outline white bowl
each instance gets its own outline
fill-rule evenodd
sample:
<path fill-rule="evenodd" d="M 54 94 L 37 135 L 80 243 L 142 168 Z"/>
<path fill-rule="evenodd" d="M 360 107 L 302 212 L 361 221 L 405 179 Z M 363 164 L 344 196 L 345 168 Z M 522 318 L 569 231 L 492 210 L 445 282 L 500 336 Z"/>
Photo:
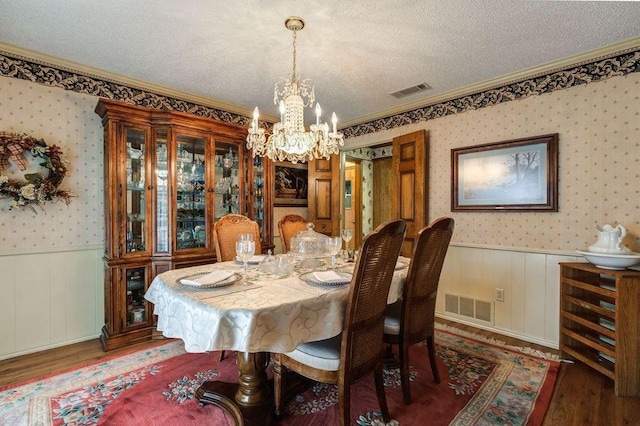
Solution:
<path fill-rule="evenodd" d="M 638 264 L 640 264 L 640 253 L 631 253 L 622 255 L 598 253 L 586 251 L 576 251 L 585 257 L 587 261 L 601 268 L 615 270 L 623 270 Z"/>

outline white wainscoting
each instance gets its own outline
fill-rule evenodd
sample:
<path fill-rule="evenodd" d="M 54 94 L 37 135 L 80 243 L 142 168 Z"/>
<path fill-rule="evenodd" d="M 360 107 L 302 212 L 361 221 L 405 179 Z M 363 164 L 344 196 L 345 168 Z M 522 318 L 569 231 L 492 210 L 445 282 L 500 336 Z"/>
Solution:
<path fill-rule="evenodd" d="M 505 335 L 557 349 L 559 338 L 559 262 L 570 262 L 585 261 L 582 257 L 570 253 L 487 247 L 452 243 L 448 251 L 440 281 L 436 310 L 436 316 L 464 323 Z M 445 312 L 444 293 L 453 294 L 479 300 L 493 300 L 493 325 Z M 495 301 L 495 288 L 504 289 L 504 302 Z"/>
<path fill-rule="evenodd" d="M 84 247 L 80 249 L 66 249 L 43 252 L 34 251 L 8 254 L 0 253 L 0 360 L 65 345 L 98 337 L 104 322 L 104 304 L 102 247 Z"/>
<path fill-rule="evenodd" d="M 581 257 L 566 253 L 497 248 L 453 243 L 448 252 L 441 278 L 436 310 L 438 316 L 553 348 L 558 348 L 559 282 L 559 262 L 584 261 Z M 104 304 L 102 246 L 49 252 L 0 253 L 0 360 L 98 337 L 104 320 Z M 493 302 L 493 325 L 445 313 L 444 294 L 449 293 L 474 299 L 494 301 L 495 287 L 504 289 L 504 302 Z"/>

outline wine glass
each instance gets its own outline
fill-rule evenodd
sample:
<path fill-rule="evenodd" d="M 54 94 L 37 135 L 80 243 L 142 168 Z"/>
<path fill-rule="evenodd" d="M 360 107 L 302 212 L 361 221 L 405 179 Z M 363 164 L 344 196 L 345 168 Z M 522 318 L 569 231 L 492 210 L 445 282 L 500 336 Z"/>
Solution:
<path fill-rule="evenodd" d="M 341 241 L 340 237 L 328 237 L 326 241 L 325 246 L 327 250 L 331 255 L 332 269 L 335 269 L 336 265 L 336 255 L 340 252 L 341 248 Z"/>
<path fill-rule="evenodd" d="M 343 229 L 342 234 L 342 238 L 345 242 L 345 251 L 348 252 L 349 246 L 348 248 L 349 242 L 352 238 L 352 230 L 350 229 Z"/>
<path fill-rule="evenodd" d="M 254 255 L 255 251 L 255 242 L 246 240 L 238 240 L 236 243 L 236 253 L 238 257 L 243 263 L 243 280 L 247 285 L 247 272 L 248 260 Z"/>

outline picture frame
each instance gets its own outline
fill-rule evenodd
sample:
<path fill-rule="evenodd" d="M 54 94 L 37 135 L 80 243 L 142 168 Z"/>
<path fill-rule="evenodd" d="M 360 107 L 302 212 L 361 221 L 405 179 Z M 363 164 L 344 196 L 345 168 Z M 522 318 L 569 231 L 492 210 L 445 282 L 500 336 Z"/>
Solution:
<path fill-rule="evenodd" d="M 558 133 L 539 136 L 453 149 L 451 150 L 452 174 L 451 211 L 457 212 L 473 211 L 478 212 L 501 211 L 524 212 L 558 212 Z"/>
<path fill-rule="evenodd" d="M 308 204 L 308 167 L 306 163 L 296 163 L 276 162 L 274 165 L 274 206 L 289 206 L 306 207 Z"/>

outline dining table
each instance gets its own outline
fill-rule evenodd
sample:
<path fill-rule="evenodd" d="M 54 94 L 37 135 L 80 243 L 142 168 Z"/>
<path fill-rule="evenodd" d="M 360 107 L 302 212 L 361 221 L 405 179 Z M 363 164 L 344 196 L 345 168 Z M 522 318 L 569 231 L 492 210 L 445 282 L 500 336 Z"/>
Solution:
<path fill-rule="evenodd" d="M 323 258 L 315 260 L 310 269 L 307 262 L 297 262 L 291 271 L 270 271 L 260 256 L 256 258 L 247 270 L 247 276 L 242 276 L 243 265 L 240 261 L 221 262 L 167 271 L 155 276 L 144 297 L 153 304 L 153 312 L 157 317 L 157 329 L 164 337 L 182 339 L 187 352 L 194 353 L 229 350 L 236 351 L 236 362 L 239 374 L 237 384 L 218 381 L 207 381 L 198 388 L 195 395 L 201 405 L 212 404 L 221 408 L 231 415 L 237 425 L 267 425 L 273 414 L 273 388 L 267 376 L 268 353 L 286 353 L 292 351 L 301 343 L 326 339 L 336 336 L 342 331 L 349 289 L 348 280 L 353 272 L 354 263 L 338 259 L 334 271 L 345 278 L 346 283 L 325 283 L 314 278 L 313 272 L 331 270 L 331 261 Z M 399 256 L 388 296 L 388 303 L 393 303 L 401 297 L 409 259 Z M 201 286 L 191 280 L 215 271 L 226 271 L 230 277 L 218 285 Z"/>

